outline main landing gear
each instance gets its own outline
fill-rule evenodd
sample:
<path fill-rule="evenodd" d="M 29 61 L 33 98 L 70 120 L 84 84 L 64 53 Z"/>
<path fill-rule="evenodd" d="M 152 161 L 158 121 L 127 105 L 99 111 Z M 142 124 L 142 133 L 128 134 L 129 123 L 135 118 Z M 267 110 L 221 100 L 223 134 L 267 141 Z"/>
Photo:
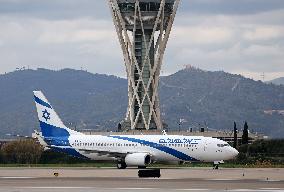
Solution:
<path fill-rule="evenodd" d="M 160 169 L 146 169 L 146 166 L 138 166 L 138 177 L 141 178 L 150 178 L 148 177 L 160 178 L 161 176 Z M 118 161 L 117 164 L 117 168 L 120 169 L 125 169 L 127 168 L 127 164 L 123 161 Z"/>
<path fill-rule="evenodd" d="M 120 169 L 126 169 L 127 167 L 126 163 L 123 161 L 119 161 L 117 164 L 117 168 Z"/>

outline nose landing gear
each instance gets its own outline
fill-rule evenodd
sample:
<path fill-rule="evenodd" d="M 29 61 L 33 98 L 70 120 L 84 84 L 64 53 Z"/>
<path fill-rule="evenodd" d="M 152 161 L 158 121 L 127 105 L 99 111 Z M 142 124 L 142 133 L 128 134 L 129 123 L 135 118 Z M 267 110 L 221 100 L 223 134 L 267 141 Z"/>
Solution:
<path fill-rule="evenodd" d="M 214 165 L 213 169 L 217 169 L 215 170 L 219 169 L 219 164 L 215 164 L 217 165 Z"/>
<path fill-rule="evenodd" d="M 214 161 L 213 164 L 213 169 L 217 169 L 215 170 L 219 169 L 219 164 L 223 164 L 225 162 L 222 160 L 220 161 Z"/>

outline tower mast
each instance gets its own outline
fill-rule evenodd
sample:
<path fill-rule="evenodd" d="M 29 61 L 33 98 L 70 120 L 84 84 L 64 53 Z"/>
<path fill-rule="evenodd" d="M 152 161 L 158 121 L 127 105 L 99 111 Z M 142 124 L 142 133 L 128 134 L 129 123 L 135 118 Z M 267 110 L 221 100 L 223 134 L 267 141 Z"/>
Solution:
<path fill-rule="evenodd" d="M 124 58 L 128 81 L 128 106 L 125 120 L 122 123 L 122 129 L 126 130 L 133 129 L 145 130 L 154 129 L 163 129 L 163 126 L 160 113 L 159 103 L 158 88 L 159 78 L 163 57 L 177 10 L 180 0 L 108 0 L 109 5 L 118 37 L 120 43 Z"/>

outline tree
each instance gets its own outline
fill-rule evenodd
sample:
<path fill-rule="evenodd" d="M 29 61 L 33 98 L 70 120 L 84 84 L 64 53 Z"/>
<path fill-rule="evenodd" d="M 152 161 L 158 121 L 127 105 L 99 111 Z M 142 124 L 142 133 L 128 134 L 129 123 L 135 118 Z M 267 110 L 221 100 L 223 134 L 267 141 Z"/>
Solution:
<path fill-rule="evenodd" d="M 3 157 L 1 149 L 1 146 L 0 148 L 0 163 L 3 163 Z"/>
<path fill-rule="evenodd" d="M 35 140 L 31 139 L 26 139 L 24 140 L 20 140 L 14 141 L 7 143 L 2 147 L 2 151 L 5 163 L 9 163 L 28 164 L 34 164 L 38 163 L 39 160 L 43 151 L 43 149 Z"/>
<path fill-rule="evenodd" d="M 247 122 L 245 122 L 243 131 L 242 140 L 242 144 L 248 144 L 248 126 Z"/>
<path fill-rule="evenodd" d="M 236 148 L 237 148 L 237 142 L 238 140 L 237 135 L 237 131 L 236 122 L 234 122 L 234 140 L 233 147 Z"/>

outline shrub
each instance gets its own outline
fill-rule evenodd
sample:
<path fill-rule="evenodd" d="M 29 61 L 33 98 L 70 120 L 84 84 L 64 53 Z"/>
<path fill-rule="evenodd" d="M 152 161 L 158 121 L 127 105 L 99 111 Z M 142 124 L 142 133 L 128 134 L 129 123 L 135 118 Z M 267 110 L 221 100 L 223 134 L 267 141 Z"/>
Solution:
<path fill-rule="evenodd" d="M 24 140 L 20 140 L 14 141 L 7 143 L 2 147 L 2 151 L 3 157 L 5 163 L 9 163 L 28 164 L 34 164 L 38 163 L 39 160 L 43 151 L 43 149 L 35 140 L 31 139 L 26 139 Z"/>

